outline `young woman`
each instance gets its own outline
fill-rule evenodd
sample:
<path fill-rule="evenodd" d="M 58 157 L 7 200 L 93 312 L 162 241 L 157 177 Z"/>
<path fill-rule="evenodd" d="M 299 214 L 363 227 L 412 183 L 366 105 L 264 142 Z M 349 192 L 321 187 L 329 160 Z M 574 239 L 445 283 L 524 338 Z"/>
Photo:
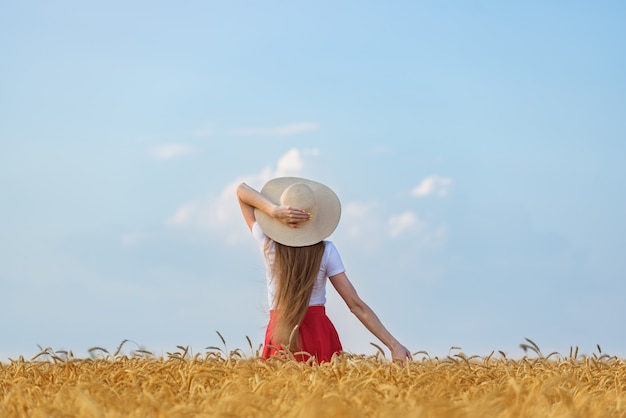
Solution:
<path fill-rule="evenodd" d="M 343 348 L 335 328 L 325 313 L 325 286 L 328 279 L 351 310 L 367 329 L 389 349 L 393 360 L 404 361 L 411 358 L 411 353 L 387 330 L 373 311 L 358 295 L 347 276 L 339 253 L 331 241 L 324 241 L 335 229 L 339 221 L 341 210 L 339 199 L 331 189 L 321 183 L 296 177 L 283 177 L 270 180 L 259 193 L 244 182 L 238 186 L 237 193 L 243 216 L 265 258 L 270 318 L 267 328 L 263 355 L 266 359 L 282 350 L 289 350 L 301 361 L 306 361 L 312 356 L 319 362 L 328 361 Z"/>

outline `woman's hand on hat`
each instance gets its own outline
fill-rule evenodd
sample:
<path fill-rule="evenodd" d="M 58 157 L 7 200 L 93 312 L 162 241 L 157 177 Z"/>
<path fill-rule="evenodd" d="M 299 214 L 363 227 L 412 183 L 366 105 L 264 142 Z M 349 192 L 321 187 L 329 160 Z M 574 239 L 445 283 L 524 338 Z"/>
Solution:
<path fill-rule="evenodd" d="M 279 205 L 274 208 L 273 217 L 279 220 L 285 224 L 289 226 L 294 228 L 299 226 L 299 224 L 307 221 L 311 219 L 312 215 L 304 210 L 294 207 L 286 205 Z"/>

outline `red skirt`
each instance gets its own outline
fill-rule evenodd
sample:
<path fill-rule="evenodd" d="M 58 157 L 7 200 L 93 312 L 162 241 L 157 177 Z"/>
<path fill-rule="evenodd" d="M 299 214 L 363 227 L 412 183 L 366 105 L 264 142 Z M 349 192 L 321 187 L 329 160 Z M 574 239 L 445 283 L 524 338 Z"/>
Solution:
<path fill-rule="evenodd" d="M 311 357 L 315 357 L 317 362 L 321 362 L 330 361 L 334 354 L 340 354 L 342 350 L 342 346 L 337 332 L 334 326 L 326 314 L 324 306 L 309 306 L 301 323 L 298 331 L 299 335 L 300 347 L 297 353 L 293 353 L 297 361 L 307 362 Z M 263 354 L 263 358 L 268 358 L 274 355 L 280 355 L 281 346 L 272 342 L 270 335 L 275 323 L 277 315 L 276 311 L 270 310 L 270 317 L 266 332 Z"/>

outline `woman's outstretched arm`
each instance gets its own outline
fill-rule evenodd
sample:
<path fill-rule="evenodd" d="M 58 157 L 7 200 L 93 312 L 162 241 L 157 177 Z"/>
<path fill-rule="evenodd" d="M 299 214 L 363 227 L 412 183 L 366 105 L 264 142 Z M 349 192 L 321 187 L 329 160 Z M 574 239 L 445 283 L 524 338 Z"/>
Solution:
<path fill-rule="evenodd" d="M 374 312 L 358 295 L 355 289 L 344 272 L 330 277 L 331 282 L 339 294 L 345 302 L 353 314 L 363 323 L 365 327 L 387 347 L 391 351 L 392 359 L 404 362 L 412 357 L 410 351 L 405 347 L 388 331 Z"/>
<path fill-rule="evenodd" d="M 256 190 L 242 182 L 237 188 L 237 195 L 243 216 L 250 230 L 256 220 L 254 209 L 258 209 L 270 216 L 280 220 L 290 227 L 297 227 L 299 223 L 309 220 L 311 215 L 302 209 L 286 205 L 276 205 Z"/>

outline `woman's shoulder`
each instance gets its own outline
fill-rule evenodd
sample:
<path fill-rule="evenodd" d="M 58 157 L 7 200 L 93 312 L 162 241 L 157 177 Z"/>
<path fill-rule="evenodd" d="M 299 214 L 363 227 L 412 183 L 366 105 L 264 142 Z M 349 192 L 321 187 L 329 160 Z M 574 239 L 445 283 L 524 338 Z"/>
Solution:
<path fill-rule="evenodd" d="M 342 259 L 336 247 L 332 241 L 325 241 L 325 249 L 323 257 L 323 263 L 327 271 L 328 277 L 329 277 L 342 272 L 345 271 Z"/>
<path fill-rule="evenodd" d="M 327 240 L 324 241 L 325 245 L 325 255 L 336 254 L 338 255 L 339 253 L 337 246 L 331 241 Z"/>

